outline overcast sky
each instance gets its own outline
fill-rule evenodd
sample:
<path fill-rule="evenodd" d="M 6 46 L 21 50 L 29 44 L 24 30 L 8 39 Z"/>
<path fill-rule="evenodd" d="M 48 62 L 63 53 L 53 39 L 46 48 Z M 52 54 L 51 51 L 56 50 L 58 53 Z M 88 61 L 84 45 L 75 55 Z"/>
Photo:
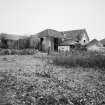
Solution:
<path fill-rule="evenodd" d="M 91 39 L 95 38 L 100 39 L 105 38 L 105 0 L 0 0 L 0 32 L 4 32 L 14 34 L 25 34 L 36 33 L 48 28 L 54 29 L 60 31 L 68 30 L 72 30 L 84 28 L 86 29 L 88 34 L 90 38 Z"/>

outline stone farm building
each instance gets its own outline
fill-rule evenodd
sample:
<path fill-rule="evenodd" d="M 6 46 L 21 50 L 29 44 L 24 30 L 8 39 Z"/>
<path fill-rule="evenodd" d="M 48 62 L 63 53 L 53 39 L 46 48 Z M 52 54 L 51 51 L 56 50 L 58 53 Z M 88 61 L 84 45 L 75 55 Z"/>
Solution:
<path fill-rule="evenodd" d="M 86 47 L 88 51 L 97 52 L 103 52 L 105 49 L 100 41 L 99 41 L 95 39 L 93 39 L 93 40 L 89 42 L 86 46 Z"/>
<path fill-rule="evenodd" d="M 40 50 L 45 51 L 50 51 L 48 50 L 53 51 L 58 51 L 58 47 L 60 43 L 64 37 L 62 33 L 55 30 L 49 29 L 47 29 L 43 31 L 37 34 L 37 35 L 40 39 Z"/>
<path fill-rule="evenodd" d="M 0 33 L 0 47 L 2 48 L 15 49 L 22 49 L 30 47 L 28 46 L 29 44 L 29 38 L 25 36 L 14 35 L 10 34 L 6 34 L 2 33 L 1 35 Z"/>
<path fill-rule="evenodd" d="M 17 41 L 19 40 L 19 36 L 8 34 L 2 33 L 0 36 L 1 44 L 1 48 L 11 48 L 9 49 L 14 48 L 18 49 L 18 42 Z"/>
<path fill-rule="evenodd" d="M 70 41 L 74 41 L 74 42 L 82 44 L 80 45 L 85 45 L 89 42 L 89 38 L 87 33 L 85 29 L 82 29 L 78 30 L 73 30 L 61 32 L 64 34 L 65 40 L 69 40 L 70 38 Z"/>
<path fill-rule="evenodd" d="M 85 29 L 74 30 L 66 31 L 58 31 L 51 29 L 48 29 L 44 30 L 36 34 L 28 36 L 23 36 L 8 34 L 3 34 L 5 33 L 0 34 L 0 47 L 2 48 L 19 49 L 23 49 L 30 48 L 39 49 L 41 51 L 46 51 L 44 52 L 53 51 L 51 52 L 55 51 L 58 51 L 59 49 L 62 50 L 66 50 L 70 51 L 71 48 L 75 48 L 76 46 L 80 45 L 84 46 L 85 45 L 89 42 L 89 38 L 87 33 Z"/>
<path fill-rule="evenodd" d="M 81 46 L 85 46 L 88 42 L 89 44 L 89 38 L 87 33 L 85 29 L 79 29 L 81 30 L 76 30 L 66 31 L 62 32 L 64 36 L 64 41 L 60 44 L 59 48 L 60 50 L 64 50 L 71 51 L 69 50 L 77 47 L 80 45 Z"/>
<path fill-rule="evenodd" d="M 105 38 L 99 41 L 103 44 L 103 45 L 105 48 Z"/>

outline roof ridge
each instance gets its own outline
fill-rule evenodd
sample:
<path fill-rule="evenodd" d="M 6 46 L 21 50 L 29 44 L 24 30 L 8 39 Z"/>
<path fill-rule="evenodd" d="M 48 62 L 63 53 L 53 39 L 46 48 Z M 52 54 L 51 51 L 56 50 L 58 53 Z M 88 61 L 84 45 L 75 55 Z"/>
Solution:
<path fill-rule="evenodd" d="M 87 31 L 86 30 L 85 28 L 81 29 L 76 29 L 64 31 L 60 31 L 62 32 L 66 32 L 75 31 L 85 31 L 83 30 Z"/>

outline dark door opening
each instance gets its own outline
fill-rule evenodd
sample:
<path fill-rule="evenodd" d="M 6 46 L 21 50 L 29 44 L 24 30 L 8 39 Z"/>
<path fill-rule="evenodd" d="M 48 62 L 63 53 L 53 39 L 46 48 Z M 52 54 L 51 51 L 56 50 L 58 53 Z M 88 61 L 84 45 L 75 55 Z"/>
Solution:
<path fill-rule="evenodd" d="M 58 38 L 54 38 L 54 51 L 58 51 Z"/>
<path fill-rule="evenodd" d="M 7 40 L 3 39 L 2 40 L 2 46 L 0 47 L 4 48 L 8 48 L 7 44 Z"/>
<path fill-rule="evenodd" d="M 42 51 L 43 50 L 42 45 L 42 43 L 44 39 L 42 38 L 40 38 L 39 50 Z"/>

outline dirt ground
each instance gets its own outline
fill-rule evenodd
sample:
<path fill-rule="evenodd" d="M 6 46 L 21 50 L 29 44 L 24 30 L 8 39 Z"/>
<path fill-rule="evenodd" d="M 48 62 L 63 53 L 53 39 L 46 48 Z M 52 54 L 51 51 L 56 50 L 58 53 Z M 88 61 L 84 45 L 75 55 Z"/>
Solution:
<path fill-rule="evenodd" d="M 38 103 L 41 96 L 53 96 L 57 101 L 57 103 L 60 103 L 60 99 L 62 96 L 67 98 L 67 103 L 59 104 L 60 105 L 87 105 L 96 105 L 101 104 L 99 105 L 104 105 L 105 97 L 105 73 L 98 69 L 86 68 L 80 68 L 82 67 L 74 68 L 68 68 L 52 65 L 54 64 L 48 64 L 48 59 L 43 58 L 41 57 L 37 57 L 34 55 L 7 55 L 3 56 L 0 56 L 0 101 L 1 105 L 7 105 L 7 103 L 9 103 L 8 105 L 49 105 L 51 104 L 46 104 L 42 102 L 44 104 Z M 26 98 L 27 97 L 31 97 L 31 101 L 27 102 L 28 101 L 23 98 Z M 40 94 L 37 99 L 35 96 L 36 92 Z M 28 88 L 32 86 L 32 90 L 27 91 L 27 87 Z M 20 93 L 21 99 L 19 97 L 17 94 L 18 92 L 22 92 Z M 55 103 L 51 105 L 56 105 Z M 25 100 L 21 100 L 22 99 L 23 99 Z"/>

